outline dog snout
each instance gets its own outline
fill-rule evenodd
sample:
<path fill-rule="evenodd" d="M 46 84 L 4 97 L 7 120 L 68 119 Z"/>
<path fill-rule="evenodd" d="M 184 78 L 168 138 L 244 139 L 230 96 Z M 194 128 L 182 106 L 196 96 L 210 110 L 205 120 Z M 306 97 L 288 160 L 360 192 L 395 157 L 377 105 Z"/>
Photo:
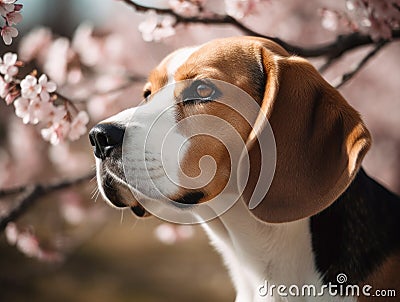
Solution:
<path fill-rule="evenodd" d="M 94 153 L 96 157 L 103 160 L 110 156 L 111 151 L 116 147 L 121 146 L 122 144 L 125 131 L 125 127 L 121 125 L 109 123 L 100 123 L 93 127 L 89 133 L 89 137 L 91 144 L 94 148 Z"/>

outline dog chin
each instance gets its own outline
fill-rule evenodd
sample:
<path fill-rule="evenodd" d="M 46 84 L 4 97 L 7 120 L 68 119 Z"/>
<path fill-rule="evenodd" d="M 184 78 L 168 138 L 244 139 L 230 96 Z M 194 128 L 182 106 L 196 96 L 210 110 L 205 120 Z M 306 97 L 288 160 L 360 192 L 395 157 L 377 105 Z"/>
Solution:
<path fill-rule="evenodd" d="M 125 177 L 119 175 L 122 173 L 118 173 L 118 169 L 111 169 L 114 167 L 105 162 L 97 161 L 97 177 L 99 189 L 103 197 L 107 202 L 110 205 L 115 208 L 122 209 L 129 207 L 136 216 L 141 217 L 152 216 L 137 200 L 138 196 L 141 198 L 147 198 L 144 196 L 149 196 L 154 202 L 154 199 L 161 200 L 165 198 L 165 196 L 162 198 L 156 193 L 145 195 L 135 188 L 133 188 L 125 181 Z M 176 207 L 183 209 L 187 209 L 199 203 L 206 195 L 200 191 L 190 191 L 188 192 L 183 192 L 167 201 L 175 201 L 172 204 L 167 202 L 164 205 Z"/>
<path fill-rule="evenodd" d="M 98 173 L 97 177 L 99 189 L 103 197 L 112 207 L 120 209 L 124 209 L 129 207 L 134 214 L 138 217 L 144 217 L 151 216 L 144 208 L 134 197 L 130 189 L 128 184 L 121 180 L 106 172 Z"/>

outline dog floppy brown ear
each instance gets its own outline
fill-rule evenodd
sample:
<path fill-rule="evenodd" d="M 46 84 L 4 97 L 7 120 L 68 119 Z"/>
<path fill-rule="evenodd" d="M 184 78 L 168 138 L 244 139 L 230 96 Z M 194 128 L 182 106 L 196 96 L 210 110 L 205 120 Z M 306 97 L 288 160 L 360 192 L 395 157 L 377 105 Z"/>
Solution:
<path fill-rule="evenodd" d="M 359 115 L 333 87 L 328 84 L 308 61 L 300 58 L 279 56 L 262 47 L 262 57 L 266 82 L 265 92 L 260 114 L 267 117 L 275 137 L 277 158 L 275 174 L 268 192 L 255 208 L 249 207 L 252 213 L 261 220 L 272 223 L 293 221 L 314 215 L 327 207 L 341 195 L 352 181 L 360 166 L 361 161 L 370 147 L 370 136 Z M 248 205 L 256 185 L 262 185 L 263 180 L 259 179 L 261 158 L 260 145 L 256 138 L 265 128 L 262 118 L 258 118 L 247 141 L 250 161 L 250 173 L 249 182 L 244 192 L 244 200 Z"/>

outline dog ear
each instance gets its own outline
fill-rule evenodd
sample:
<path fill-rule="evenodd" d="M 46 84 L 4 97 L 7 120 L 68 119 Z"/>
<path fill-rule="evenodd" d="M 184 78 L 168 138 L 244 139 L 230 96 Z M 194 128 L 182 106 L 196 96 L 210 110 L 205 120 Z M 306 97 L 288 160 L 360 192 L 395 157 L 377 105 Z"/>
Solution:
<path fill-rule="evenodd" d="M 359 115 L 333 87 L 328 84 L 308 61 L 297 57 L 278 55 L 262 46 L 261 52 L 266 84 L 264 97 L 261 104 L 261 111 L 246 142 L 248 148 L 250 163 L 249 181 L 243 195 L 252 213 L 261 220 L 272 223 L 293 221 L 314 215 L 327 207 L 343 193 L 356 175 L 362 160 L 370 146 L 370 136 Z M 256 203 L 251 199 L 256 187 L 264 184 L 260 170 L 262 159 L 258 138 L 265 129 L 266 118 L 270 124 L 275 137 L 277 158 L 274 178 L 266 195 Z"/>

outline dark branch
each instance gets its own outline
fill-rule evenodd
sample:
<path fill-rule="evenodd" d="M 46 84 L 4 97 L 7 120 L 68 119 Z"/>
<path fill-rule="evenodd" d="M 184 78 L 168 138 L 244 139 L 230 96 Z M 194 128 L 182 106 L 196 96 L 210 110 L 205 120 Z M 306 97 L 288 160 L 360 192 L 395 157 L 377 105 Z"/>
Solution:
<path fill-rule="evenodd" d="M 357 74 L 367 63 L 367 62 L 379 52 L 387 42 L 383 42 L 385 41 L 379 43 L 358 62 L 354 69 L 342 75 L 339 83 L 335 85 L 335 88 L 338 89 L 341 87 Z"/>
<path fill-rule="evenodd" d="M 76 185 L 89 180 L 95 176 L 94 171 L 88 174 L 81 177 L 69 180 L 64 180 L 57 182 L 45 185 L 40 184 L 28 186 L 22 190 L 21 188 L 14 189 L 14 192 L 22 192 L 17 201 L 17 205 L 8 213 L 4 216 L 0 217 L 0 232 L 4 230 L 8 223 L 17 219 L 22 215 L 37 202 L 39 197 L 42 197 L 50 193 Z"/>
<path fill-rule="evenodd" d="M 251 29 L 229 15 L 222 15 L 216 14 L 206 17 L 185 17 L 176 13 L 171 9 L 162 9 L 142 6 L 130 0 L 120 0 L 133 7 L 140 12 L 144 12 L 152 9 L 161 14 L 166 14 L 174 16 L 178 23 L 186 23 L 184 24 L 197 23 L 219 25 L 232 25 L 247 35 L 257 36 L 269 39 L 284 47 L 287 51 L 293 54 L 305 57 L 326 57 L 331 60 L 337 58 L 338 58 L 348 51 L 362 46 L 369 45 L 374 43 L 370 36 L 362 34 L 358 32 L 352 33 L 345 35 L 340 35 L 333 41 L 329 43 L 312 47 L 305 47 L 292 44 L 285 41 L 279 38 L 261 34 Z M 400 30 L 392 30 L 392 39 L 395 40 L 400 39 Z"/>
<path fill-rule="evenodd" d="M 321 65 L 318 69 L 319 72 L 322 73 L 323 73 L 335 63 L 338 59 L 339 58 L 328 58 L 323 65 Z"/>
<path fill-rule="evenodd" d="M 4 189 L 0 189 L 0 198 L 2 198 L 17 194 L 24 192 L 27 188 L 25 187 L 15 187 L 17 188 Z"/>

